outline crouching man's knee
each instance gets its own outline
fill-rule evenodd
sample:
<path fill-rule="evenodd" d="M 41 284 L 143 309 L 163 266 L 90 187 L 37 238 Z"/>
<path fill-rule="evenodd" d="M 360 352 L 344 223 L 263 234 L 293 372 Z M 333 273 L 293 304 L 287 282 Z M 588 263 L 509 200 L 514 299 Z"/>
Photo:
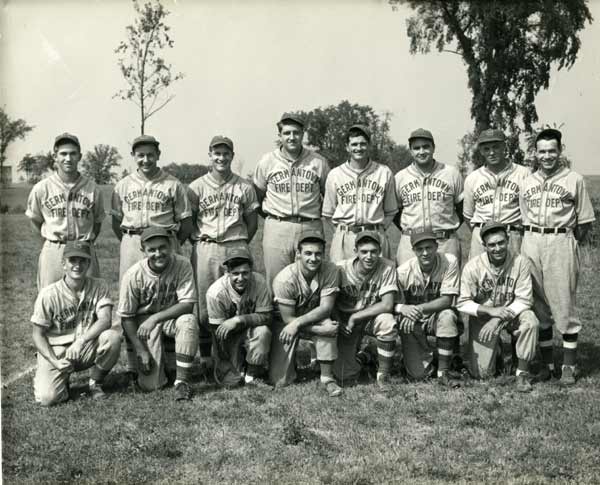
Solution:
<path fill-rule="evenodd" d="M 199 330 L 196 317 L 192 314 L 185 314 L 178 317 L 175 322 L 177 333 L 184 333 L 188 335 L 197 339 L 199 338 Z"/>
<path fill-rule="evenodd" d="M 435 336 L 441 338 L 452 338 L 456 337 L 460 334 L 459 327 L 459 321 L 457 313 L 451 309 L 443 309 L 438 315 L 436 327 L 436 331 Z"/>
<path fill-rule="evenodd" d="M 389 313 L 384 313 L 375 317 L 372 334 L 377 338 L 384 341 L 395 341 L 398 336 L 398 330 L 396 324 L 396 320 L 393 314 Z"/>

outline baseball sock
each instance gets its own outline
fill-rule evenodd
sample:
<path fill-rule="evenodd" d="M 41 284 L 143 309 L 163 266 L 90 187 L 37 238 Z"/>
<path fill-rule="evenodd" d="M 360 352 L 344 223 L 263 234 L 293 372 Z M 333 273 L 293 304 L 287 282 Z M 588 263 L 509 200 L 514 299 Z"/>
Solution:
<path fill-rule="evenodd" d="M 127 362 L 126 369 L 128 372 L 137 373 L 137 355 L 133 347 L 133 345 L 127 337 L 125 337 L 126 347 Z"/>
<path fill-rule="evenodd" d="M 176 356 L 176 381 L 180 381 L 189 382 L 191 379 L 192 368 L 193 362 L 193 356 L 177 353 Z"/>
<path fill-rule="evenodd" d="M 449 368 L 451 359 L 454 352 L 455 345 L 459 338 L 453 337 L 437 337 L 438 363 L 438 378 L 442 372 L 447 371 Z"/>
<path fill-rule="evenodd" d="M 109 372 L 102 369 L 97 366 L 99 365 L 94 365 L 90 373 L 90 380 L 92 380 L 96 382 L 97 383 L 101 383 Z"/>
<path fill-rule="evenodd" d="M 396 341 L 385 341 L 377 339 L 377 347 L 379 367 L 378 370 L 378 374 L 382 374 L 389 375 L 391 371 L 392 364 L 395 351 Z"/>
<path fill-rule="evenodd" d="M 529 362 L 523 359 L 519 358 L 517 362 L 517 367 L 516 374 L 517 376 L 524 373 L 527 373 L 529 368 Z"/>
<path fill-rule="evenodd" d="M 577 342 L 578 337 L 578 333 L 573 334 L 563 334 L 563 365 L 575 366 L 576 362 Z"/>
<path fill-rule="evenodd" d="M 320 378 L 321 382 L 325 383 L 331 381 L 335 381 L 333 374 L 333 361 L 327 361 L 319 360 L 321 374 Z"/>
<path fill-rule="evenodd" d="M 551 369 L 549 370 L 554 370 L 553 353 L 553 334 L 552 327 L 547 328 L 539 330 L 539 345 L 543 363 L 547 365 Z"/>

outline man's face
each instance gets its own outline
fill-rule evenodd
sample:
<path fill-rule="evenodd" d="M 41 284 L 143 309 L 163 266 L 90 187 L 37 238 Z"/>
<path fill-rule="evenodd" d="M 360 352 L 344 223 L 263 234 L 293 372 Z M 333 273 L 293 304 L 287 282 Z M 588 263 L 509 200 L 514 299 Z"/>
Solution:
<path fill-rule="evenodd" d="M 438 247 L 438 243 L 434 240 L 426 240 L 418 243 L 412 248 L 417 257 L 421 268 L 427 270 L 431 269 L 434 265 L 437 253 Z"/>
<path fill-rule="evenodd" d="M 302 142 L 304 134 L 303 128 L 299 125 L 295 123 L 291 123 L 283 122 L 281 128 L 279 135 L 279 138 L 282 145 L 290 154 L 299 154 L 302 149 Z"/>
<path fill-rule="evenodd" d="M 367 139 L 363 134 L 358 136 L 351 136 L 347 144 L 346 149 L 351 159 L 356 162 L 361 163 L 369 159 L 369 143 Z"/>
<path fill-rule="evenodd" d="M 77 256 L 71 256 L 73 257 L 63 258 L 63 266 L 64 274 L 73 280 L 78 281 L 84 279 L 86 275 L 88 269 L 90 265 L 90 259 Z"/>
<path fill-rule="evenodd" d="M 239 293 L 243 293 L 248 286 L 252 272 L 252 269 L 249 263 L 244 263 L 233 268 L 228 271 L 230 282 L 233 288 Z"/>
<path fill-rule="evenodd" d="M 133 157 L 139 169 L 144 175 L 149 176 L 153 175 L 158 170 L 157 163 L 159 159 L 160 153 L 157 147 L 152 144 L 142 144 L 136 146 L 133 152 Z"/>
<path fill-rule="evenodd" d="M 211 161 L 213 170 L 218 173 L 224 175 L 228 175 L 231 171 L 231 165 L 234 155 L 233 151 L 226 145 L 217 145 L 212 147 L 209 153 L 209 157 Z"/>
<path fill-rule="evenodd" d="M 69 175 L 77 173 L 78 164 L 82 156 L 79 148 L 74 143 L 62 143 L 55 148 L 54 156 L 58 172 L 64 175 Z"/>
<path fill-rule="evenodd" d="M 558 141 L 554 139 L 548 140 L 540 139 L 536 144 L 536 157 L 540 164 L 540 168 L 545 172 L 550 173 L 554 171 L 558 166 L 561 152 L 561 148 L 559 146 Z"/>
<path fill-rule="evenodd" d="M 485 161 L 486 165 L 491 166 L 501 165 L 504 163 L 506 151 L 505 150 L 505 143 L 500 141 L 493 141 L 491 142 L 483 143 L 479 145 L 478 149 Z"/>
<path fill-rule="evenodd" d="M 434 145 L 431 140 L 421 138 L 417 138 L 412 140 L 410 144 L 410 150 L 412 154 L 413 158 L 418 165 L 425 166 L 432 162 L 435 149 Z"/>
<path fill-rule="evenodd" d="M 170 263 L 172 251 L 170 241 L 168 238 L 162 237 L 154 237 L 142 243 L 142 248 L 145 255 L 148 259 L 151 269 L 156 272 L 162 272 Z"/>
<path fill-rule="evenodd" d="M 369 271 L 373 269 L 377 265 L 380 255 L 380 246 L 376 243 L 368 240 L 364 240 L 364 243 L 362 240 L 355 250 L 358 257 L 359 263 L 363 268 Z"/>
<path fill-rule="evenodd" d="M 323 257 L 323 244 L 316 242 L 308 242 L 301 244 L 300 249 L 296 251 L 297 257 L 304 269 L 312 273 L 317 272 L 321 265 Z"/>
<path fill-rule="evenodd" d="M 489 261 L 496 265 L 500 265 L 503 264 L 507 256 L 508 248 L 508 236 L 503 231 L 499 231 L 486 236 L 483 244 L 488 255 Z"/>

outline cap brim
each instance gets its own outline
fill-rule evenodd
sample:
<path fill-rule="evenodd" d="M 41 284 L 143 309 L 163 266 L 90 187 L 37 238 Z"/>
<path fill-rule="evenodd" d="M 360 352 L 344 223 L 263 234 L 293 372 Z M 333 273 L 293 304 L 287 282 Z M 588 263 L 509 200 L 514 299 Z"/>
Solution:
<path fill-rule="evenodd" d="M 72 251 L 65 253 L 62 255 L 66 258 L 75 257 L 79 257 L 91 260 L 91 255 L 88 254 L 82 251 Z"/>

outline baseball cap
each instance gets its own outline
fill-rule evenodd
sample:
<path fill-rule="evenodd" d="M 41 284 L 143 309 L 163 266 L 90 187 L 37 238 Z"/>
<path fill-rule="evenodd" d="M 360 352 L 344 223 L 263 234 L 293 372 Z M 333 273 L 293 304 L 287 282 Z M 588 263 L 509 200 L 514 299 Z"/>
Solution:
<path fill-rule="evenodd" d="M 355 124 L 351 126 L 347 129 L 347 134 L 350 135 L 351 131 L 360 131 L 367 139 L 370 143 L 371 138 L 371 134 L 370 130 L 368 126 L 363 124 Z"/>
<path fill-rule="evenodd" d="M 480 236 L 481 240 L 484 240 L 484 238 L 488 233 L 493 232 L 500 229 L 505 231 L 506 233 L 506 225 L 502 223 L 493 221 L 489 221 L 491 222 L 487 222 L 481 227 L 480 232 Z"/>
<path fill-rule="evenodd" d="M 411 246 L 414 247 L 419 243 L 423 241 L 430 240 L 437 240 L 435 234 L 430 230 L 423 231 L 417 232 L 412 232 L 410 236 Z"/>
<path fill-rule="evenodd" d="M 65 246 L 63 257 L 67 258 L 72 257 L 80 257 L 82 258 L 91 259 L 91 247 L 89 242 L 85 241 L 68 241 Z"/>
<path fill-rule="evenodd" d="M 225 145 L 229 147 L 233 152 L 234 150 L 234 145 L 231 139 L 225 136 L 221 135 L 217 135 L 212 138 L 212 139 L 209 146 L 209 149 L 211 149 L 215 146 L 220 145 Z"/>
<path fill-rule="evenodd" d="M 422 128 L 418 128 L 411 133 L 408 139 L 409 144 L 410 146 L 411 141 L 418 138 L 427 139 L 434 143 L 434 139 L 432 133 L 428 130 Z"/>
<path fill-rule="evenodd" d="M 484 143 L 493 142 L 502 142 L 506 141 L 506 137 L 502 131 L 498 129 L 489 129 L 481 131 L 477 140 L 477 145 L 480 145 Z"/>
<path fill-rule="evenodd" d="M 305 124 L 304 119 L 299 115 L 293 114 L 295 113 L 286 112 L 281 116 L 280 123 L 282 123 L 285 121 L 292 121 L 298 124 L 302 127 L 304 128 Z"/>
<path fill-rule="evenodd" d="M 141 235 L 141 242 L 144 242 L 150 239 L 157 237 L 162 237 L 169 238 L 170 236 L 169 232 L 163 227 L 157 226 L 153 226 L 145 229 L 144 230 Z"/>
<path fill-rule="evenodd" d="M 135 138 L 132 143 L 132 151 L 134 151 L 137 145 L 148 144 L 154 145 L 158 150 L 159 148 L 159 144 L 158 140 L 154 137 L 149 135 L 142 135 Z"/>
<path fill-rule="evenodd" d="M 55 139 L 53 148 L 56 149 L 58 145 L 62 142 L 69 142 L 75 144 L 81 150 L 81 146 L 78 137 L 72 134 L 66 132 L 57 136 Z"/>
<path fill-rule="evenodd" d="M 562 134 L 559 130 L 551 128 L 546 128 L 539 132 L 536 137 L 536 144 L 540 138 L 544 138 L 548 137 L 555 138 L 558 140 L 558 144 L 561 145 L 562 143 Z"/>
<path fill-rule="evenodd" d="M 326 240 L 322 232 L 318 230 L 315 229 L 311 230 L 306 230 L 301 232 L 297 240 L 297 246 L 300 245 L 303 241 L 311 239 L 318 240 L 325 244 L 326 244 Z"/>
<path fill-rule="evenodd" d="M 355 241 L 355 245 L 358 246 L 359 242 L 365 239 L 369 239 L 374 240 L 380 247 L 381 245 L 381 239 L 379 233 L 375 231 L 363 231 L 357 234 Z"/>
<path fill-rule="evenodd" d="M 235 247 L 237 248 L 232 248 L 227 251 L 223 263 L 225 265 L 232 260 L 241 259 L 246 260 L 251 263 L 252 262 L 252 258 L 248 248 L 242 247 Z"/>

